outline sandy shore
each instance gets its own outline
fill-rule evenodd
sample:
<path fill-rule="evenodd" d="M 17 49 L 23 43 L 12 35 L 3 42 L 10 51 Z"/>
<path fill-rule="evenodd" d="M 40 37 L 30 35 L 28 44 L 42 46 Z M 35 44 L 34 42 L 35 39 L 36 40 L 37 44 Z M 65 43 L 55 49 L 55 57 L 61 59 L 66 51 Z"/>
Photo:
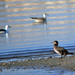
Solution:
<path fill-rule="evenodd" d="M 23 67 L 28 68 L 29 66 L 34 67 L 35 66 L 39 66 L 50 67 L 50 68 L 55 67 L 62 67 L 69 70 L 75 71 L 75 56 L 73 56 L 67 57 L 69 56 L 62 58 L 63 59 L 59 58 L 44 58 L 32 60 L 33 59 L 29 60 L 17 61 L 7 62 L 9 63 L 3 62 L 1 62 L 0 65 L 0 70 L 2 67 L 6 68 L 17 67 L 21 66 L 19 67 Z M 39 68 L 40 68 L 41 67 L 39 67 Z"/>

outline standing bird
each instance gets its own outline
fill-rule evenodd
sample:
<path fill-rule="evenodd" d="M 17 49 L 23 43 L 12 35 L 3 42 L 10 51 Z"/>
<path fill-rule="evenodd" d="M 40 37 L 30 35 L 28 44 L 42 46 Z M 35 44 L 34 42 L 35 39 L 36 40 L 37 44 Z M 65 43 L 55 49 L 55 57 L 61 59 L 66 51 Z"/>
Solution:
<path fill-rule="evenodd" d="M 54 45 L 53 44 L 54 51 L 60 55 L 61 55 L 61 59 L 63 55 L 64 57 L 68 54 L 72 54 L 74 53 L 69 53 L 65 48 L 58 46 L 58 41 L 53 41 Z"/>
<path fill-rule="evenodd" d="M 8 27 L 11 28 L 8 24 L 7 26 L 6 24 L 5 29 L 0 29 L 0 33 L 7 33 L 8 31 Z"/>
<path fill-rule="evenodd" d="M 49 15 L 45 13 L 44 12 L 43 17 L 31 17 L 35 22 L 39 22 L 43 23 L 46 22 L 46 15 Z"/>

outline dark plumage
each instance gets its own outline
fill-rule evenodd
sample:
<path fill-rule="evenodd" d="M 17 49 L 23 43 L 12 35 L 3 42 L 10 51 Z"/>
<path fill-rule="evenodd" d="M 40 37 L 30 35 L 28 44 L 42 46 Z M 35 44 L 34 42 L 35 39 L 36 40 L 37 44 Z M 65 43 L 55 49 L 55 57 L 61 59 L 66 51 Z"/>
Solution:
<path fill-rule="evenodd" d="M 54 43 L 53 47 L 55 52 L 59 54 L 60 56 L 61 54 L 61 59 L 63 55 L 64 57 L 68 54 L 72 54 L 74 53 L 69 53 L 65 48 L 58 46 L 58 41 L 54 41 L 53 43 Z"/>
<path fill-rule="evenodd" d="M 0 29 L 0 31 L 2 31 L 6 32 L 6 30 L 4 29 Z"/>
<path fill-rule="evenodd" d="M 0 33 L 7 33 L 8 31 L 8 27 L 11 28 L 8 24 L 7 26 L 6 24 L 5 29 L 0 29 Z"/>

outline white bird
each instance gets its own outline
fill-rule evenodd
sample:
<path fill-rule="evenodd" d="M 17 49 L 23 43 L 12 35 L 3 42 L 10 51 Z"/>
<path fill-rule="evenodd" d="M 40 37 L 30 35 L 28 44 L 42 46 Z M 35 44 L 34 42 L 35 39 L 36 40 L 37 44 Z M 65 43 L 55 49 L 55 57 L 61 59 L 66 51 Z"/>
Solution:
<path fill-rule="evenodd" d="M 43 22 L 41 23 L 46 22 L 46 15 L 49 15 L 45 13 L 44 12 L 43 17 L 30 17 L 36 22 Z"/>
<path fill-rule="evenodd" d="M 12 28 L 8 25 L 7 26 L 6 24 L 5 29 L 0 29 L 0 33 L 8 33 L 8 28 Z"/>

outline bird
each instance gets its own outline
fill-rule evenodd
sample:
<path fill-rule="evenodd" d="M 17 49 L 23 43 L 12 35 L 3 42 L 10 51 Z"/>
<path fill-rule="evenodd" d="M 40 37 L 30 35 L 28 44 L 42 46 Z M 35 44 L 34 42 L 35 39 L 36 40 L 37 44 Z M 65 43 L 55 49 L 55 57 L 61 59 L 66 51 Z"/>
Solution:
<path fill-rule="evenodd" d="M 53 44 L 54 51 L 60 55 L 61 55 L 61 59 L 63 55 L 64 57 L 69 54 L 74 54 L 69 52 L 64 48 L 57 45 L 59 44 L 58 41 L 53 41 L 54 45 Z"/>
<path fill-rule="evenodd" d="M 45 13 L 44 12 L 43 17 L 29 17 L 32 18 L 35 22 L 39 22 L 42 23 L 46 22 L 46 15 L 49 15 Z"/>
<path fill-rule="evenodd" d="M 0 33 L 8 33 L 8 28 L 11 28 L 11 26 L 7 25 L 6 24 L 5 29 L 0 29 Z"/>

